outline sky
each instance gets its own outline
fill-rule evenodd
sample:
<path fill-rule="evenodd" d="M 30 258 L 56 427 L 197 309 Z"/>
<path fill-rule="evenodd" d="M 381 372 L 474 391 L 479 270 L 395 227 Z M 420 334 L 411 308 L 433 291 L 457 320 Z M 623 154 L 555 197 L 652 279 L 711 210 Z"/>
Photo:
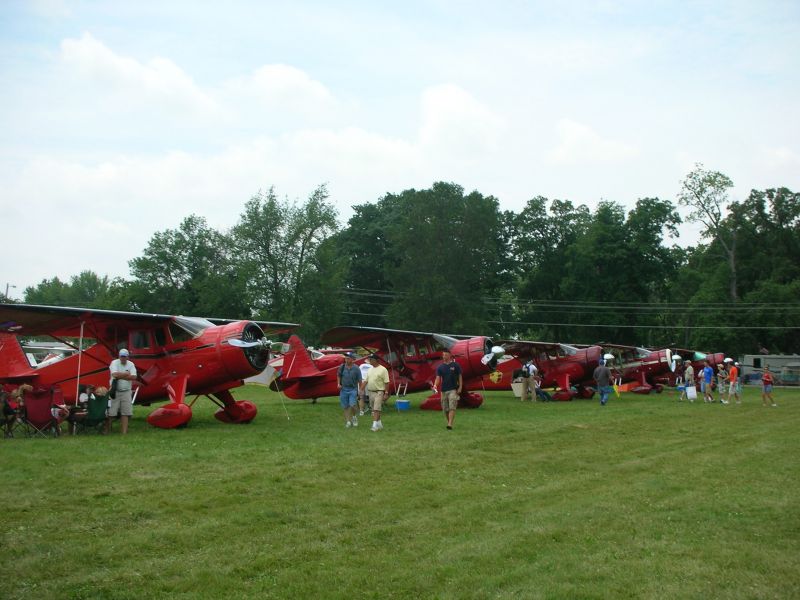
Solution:
<path fill-rule="evenodd" d="M 0 203 L 5 242 L 0 265 L 0 289 L 21 300 L 25 287 L 57 276 L 64 281 L 86 269 L 111 277 L 130 277 L 128 261 L 140 255 L 155 232 L 176 228 L 187 215 L 197 214 L 222 231 L 236 223 L 248 198 L 273 186 L 278 195 L 301 202 L 325 182 L 343 225 L 352 214 L 352 206 L 378 201 L 383 195 L 447 180 L 497 198 L 502 209 L 520 211 L 533 196 L 564 199 L 594 208 L 605 199 L 632 208 L 640 197 L 676 198 L 682 180 L 697 162 L 732 178 L 731 200 L 743 200 L 751 189 L 800 186 L 800 2 L 791 1 L 549 1 L 261 2 L 2 0 L 0 7 Z M 699 227 L 686 223 L 674 244 L 697 244 Z"/>

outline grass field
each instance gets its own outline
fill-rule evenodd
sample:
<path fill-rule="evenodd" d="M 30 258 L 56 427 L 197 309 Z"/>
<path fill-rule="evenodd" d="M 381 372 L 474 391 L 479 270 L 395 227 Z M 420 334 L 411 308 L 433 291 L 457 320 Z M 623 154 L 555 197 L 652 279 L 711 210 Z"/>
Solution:
<path fill-rule="evenodd" d="M 357 429 L 345 430 L 336 399 L 326 399 L 317 404 L 287 400 L 288 421 L 278 395 L 250 385 L 236 395 L 257 401 L 260 415 L 248 426 L 218 424 L 209 402 L 198 401 L 190 428 L 179 431 L 155 430 L 144 423 L 147 408 L 138 407 L 129 435 L 3 440 L 0 444 L 3 465 L 0 598 L 667 598 L 791 598 L 800 596 L 800 390 L 777 389 L 778 408 L 762 408 L 757 390 L 747 390 L 743 404 L 730 406 L 678 403 L 673 392 L 649 397 L 626 395 L 602 408 L 594 401 L 522 405 L 509 393 L 489 393 L 482 409 L 458 412 L 454 431 L 446 431 L 441 413 L 385 411 L 385 431 L 372 433 L 366 416 Z"/>

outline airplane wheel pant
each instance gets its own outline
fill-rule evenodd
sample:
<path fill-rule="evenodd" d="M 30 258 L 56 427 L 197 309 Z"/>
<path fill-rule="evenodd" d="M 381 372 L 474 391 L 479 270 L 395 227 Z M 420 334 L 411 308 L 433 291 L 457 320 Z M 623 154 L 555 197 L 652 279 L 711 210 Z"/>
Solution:
<path fill-rule="evenodd" d="M 192 416 L 191 408 L 187 405 L 182 403 L 170 403 L 166 405 L 158 408 L 149 415 L 146 420 L 150 425 L 161 428 L 168 429 L 184 426 L 188 423 Z"/>
<path fill-rule="evenodd" d="M 227 405 L 215 413 L 215 417 L 222 422 L 228 423 L 241 424 L 250 423 L 255 417 L 257 413 L 257 408 L 253 402 L 244 400 L 242 401 L 237 401 L 233 404 Z"/>

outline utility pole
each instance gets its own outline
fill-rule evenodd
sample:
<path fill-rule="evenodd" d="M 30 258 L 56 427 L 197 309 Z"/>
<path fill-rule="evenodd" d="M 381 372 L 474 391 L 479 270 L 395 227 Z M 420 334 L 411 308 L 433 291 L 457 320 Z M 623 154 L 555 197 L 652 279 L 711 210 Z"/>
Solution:
<path fill-rule="evenodd" d="M 11 285 L 11 284 L 7 282 L 6 284 L 5 291 L 5 298 L 7 299 L 9 298 L 8 293 L 9 295 L 9 288 L 17 289 L 15 288 L 18 286 L 14 285 Z"/>

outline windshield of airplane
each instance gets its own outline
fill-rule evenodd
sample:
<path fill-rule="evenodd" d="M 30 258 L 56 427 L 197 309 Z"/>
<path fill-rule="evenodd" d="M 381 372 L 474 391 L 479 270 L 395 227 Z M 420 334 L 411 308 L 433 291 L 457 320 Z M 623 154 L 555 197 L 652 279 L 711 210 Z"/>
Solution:
<path fill-rule="evenodd" d="M 79 339 L 65 338 L 64 341 L 58 341 L 49 336 L 38 336 L 29 338 L 18 338 L 17 340 L 21 347 L 31 367 L 37 368 L 57 362 L 77 353 L 79 345 Z M 84 338 L 82 339 L 84 349 L 94 345 L 95 340 L 90 338 Z"/>
<path fill-rule="evenodd" d="M 211 322 L 203 318 L 197 317 L 192 317 L 176 316 L 173 323 L 188 333 L 189 333 L 192 338 L 196 337 L 206 329 L 215 326 Z M 172 339 L 175 339 L 174 334 Z"/>

